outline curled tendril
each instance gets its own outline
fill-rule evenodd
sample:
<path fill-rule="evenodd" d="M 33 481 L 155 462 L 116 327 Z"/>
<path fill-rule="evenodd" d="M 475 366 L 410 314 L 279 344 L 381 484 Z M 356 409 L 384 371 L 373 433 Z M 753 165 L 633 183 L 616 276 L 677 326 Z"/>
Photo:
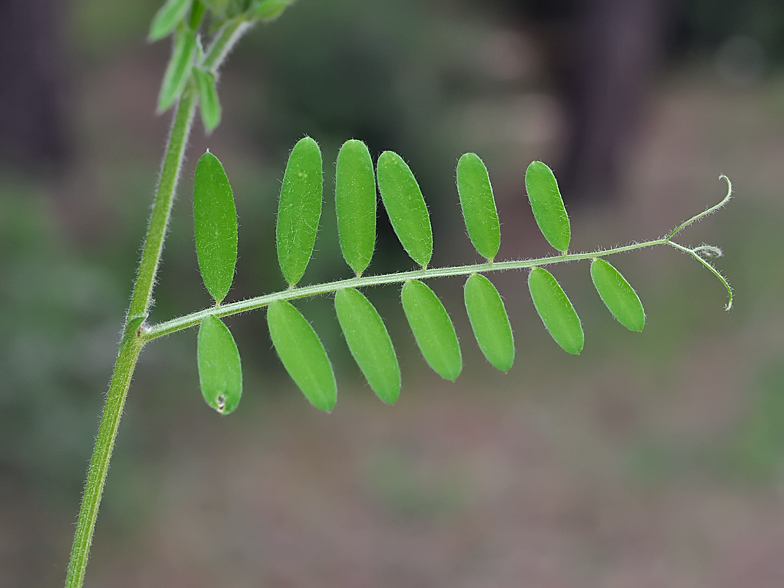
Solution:
<path fill-rule="evenodd" d="M 684 229 L 698 221 L 714 213 L 726 205 L 732 197 L 732 184 L 728 177 L 723 174 L 719 177 L 727 183 L 727 192 L 723 199 L 718 203 L 689 219 L 671 231 L 662 241 L 667 244 L 683 252 L 691 255 L 703 265 L 721 281 L 727 291 L 728 299 L 725 310 L 729 311 L 732 307 L 733 303 L 733 292 L 731 287 L 726 279 L 706 258 L 720 257 L 724 254 L 721 249 L 715 246 L 705 244 L 692 248 L 681 245 L 672 241 L 672 238 Z"/>
<path fill-rule="evenodd" d="M 669 245 L 683 252 L 691 255 L 703 265 L 720 280 L 727 290 L 728 296 L 728 301 L 725 306 L 725 310 L 728 311 L 732 308 L 733 302 L 733 292 L 731 287 L 726 279 L 712 264 L 705 260 L 701 254 L 704 254 L 706 247 L 710 249 L 718 249 L 711 246 L 702 246 L 695 248 L 690 248 L 671 241 L 666 241 Z"/>
<path fill-rule="evenodd" d="M 732 197 L 732 186 L 731 182 L 727 176 L 721 174 L 720 178 L 726 182 L 727 186 L 727 191 L 725 197 L 718 203 L 689 219 L 671 231 L 665 238 L 667 241 L 692 224 L 714 213 L 726 205 Z"/>
<path fill-rule="evenodd" d="M 723 253 L 720 248 L 712 245 L 704 244 L 693 248 L 692 251 L 705 258 L 709 258 L 722 257 Z"/>

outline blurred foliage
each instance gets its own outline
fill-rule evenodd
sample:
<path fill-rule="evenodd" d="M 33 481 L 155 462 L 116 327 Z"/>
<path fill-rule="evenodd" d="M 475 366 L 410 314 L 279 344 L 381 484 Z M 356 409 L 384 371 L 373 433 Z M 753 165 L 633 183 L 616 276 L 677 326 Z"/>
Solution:
<path fill-rule="evenodd" d="M 103 61 L 116 55 L 118 52 L 136 47 L 144 41 L 153 15 L 162 3 L 158 0 L 138 0 L 131 2 L 107 2 L 100 0 L 75 0 L 69 13 L 70 40 L 80 57 L 87 58 L 93 61 Z"/>
<path fill-rule="evenodd" d="M 211 140 L 233 184 L 240 219 L 237 281 L 228 297 L 236 299 L 285 287 L 273 254 L 275 203 L 288 150 L 305 133 L 319 140 L 325 155 L 325 207 L 314 260 L 303 280 L 311 282 L 351 275 L 339 254 L 331 195 L 337 146 L 350 136 L 365 139 L 375 158 L 384 148 L 400 151 L 416 174 L 434 217 L 435 265 L 474 256 L 460 218 L 453 174 L 458 155 L 467 150 L 480 151 L 497 183 L 505 255 L 534 255 L 517 199 L 523 195 L 515 170 L 552 149 L 552 137 L 537 133 L 536 121 L 552 122 L 538 64 L 510 79 L 497 76 L 488 65 L 488 49 L 511 24 L 504 19 L 506 1 L 482 4 L 465 0 L 375 2 L 299 0 L 278 22 L 259 27 L 236 49 L 219 87 L 225 119 Z M 80 93 L 102 88 L 96 81 L 135 58 L 144 62 L 127 88 L 74 99 L 81 154 L 65 185 L 52 186 L 9 169 L 0 170 L 0 402 L 0 480 L 9 475 L 74 512 L 116 350 L 168 120 L 152 118 L 157 85 L 169 47 L 167 43 L 140 48 L 159 1 L 111 2 L 76 0 L 67 24 L 74 58 L 73 82 Z M 780 323 L 784 273 L 780 251 L 780 147 L 784 124 L 784 83 L 774 75 L 739 99 L 700 69 L 677 83 L 699 91 L 673 95 L 716 123 L 709 127 L 686 116 L 678 131 L 705 130 L 710 159 L 684 164 L 699 168 L 700 186 L 713 195 L 712 176 L 724 171 L 735 181 L 738 197 L 725 212 L 704 222 L 709 240 L 723 246 L 728 256 L 718 262 L 736 288 L 739 303 L 729 316 L 719 314 L 724 294 L 708 273 L 667 251 L 666 264 L 653 254 L 619 261 L 618 267 L 640 293 L 651 320 L 639 339 L 614 324 L 591 289 L 586 267 L 566 268 L 558 277 L 578 307 L 589 341 L 583 356 L 564 362 L 535 317 L 520 274 L 497 278 L 517 335 L 518 360 L 509 377 L 492 374 L 471 340 L 456 279 L 434 285 L 454 319 L 466 354 L 466 372 L 458 382 L 468 388 L 498 385 L 520 393 L 534 413 L 546 404 L 563 413 L 583 407 L 564 381 L 584 382 L 588 368 L 617 362 L 644 383 L 624 388 L 616 371 L 602 375 L 601 389 L 618 385 L 618 397 L 654 412 L 680 411 L 673 391 L 694 347 L 718 339 L 740 352 L 741 374 L 729 393 L 738 398 L 735 416 L 713 429 L 683 436 L 655 428 L 659 421 L 629 424 L 633 432 L 622 441 L 627 476 L 653 483 L 695 471 L 749 481 L 779 480 L 784 462 L 784 378 L 776 326 Z M 194 331 L 157 342 L 142 355 L 109 483 L 105 513 L 117 512 L 131 528 L 154 492 L 138 472 L 153 466 L 177 436 L 190 452 L 206 442 L 190 430 L 231 430 L 232 422 L 215 424 L 197 389 Z M 759 40 L 772 60 L 784 56 L 784 4 L 770 0 L 687 0 L 676 4 L 679 57 L 695 49 L 709 52 L 729 36 L 742 33 Z M 390 513 L 435 516 L 464 502 L 462 472 L 446 468 L 430 476 L 409 453 L 389 451 L 368 465 L 367 485 Z M 153 319 L 164 319 L 211 303 L 198 277 L 189 207 L 192 171 L 186 169 L 166 248 Z M 242 354 L 248 393 L 234 419 L 258 418 L 258 403 L 294 393 L 272 351 L 261 312 L 230 321 Z M 403 395 L 416 393 L 416 378 L 427 373 L 406 327 L 396 288 L 377 288 L 367 294 L 386 320 L 403 366 Z M 321 298 L 297 304 L 315 325 L 336 367 L 341 395 L 362 381 L 340 334 L 330 298 Z M 383 218 L 371 273 L 411 264 Z M 667 201 L 645 209 L 649 212 L 672 205 L 670 177 L 683 189 L 672 169 L 653 161 L 650 172 Z M 596 230 L 608 241 L 653 236 L 618 232 L 617 218 L 610 216 Z M 153 128 L 132 117 L 146 99 Z M 206 144 L 197 127 L 191 153 L 192 164 Z M 131 88 L 139 92 L 115 104 L 110 100 Z M 714 201 L 684 195 L 690 206 Z M 296 396 L 297 409 L 308 410 L 305 401 Z M 582 434 L 565 427 L 568 440 Z"/>
<path fill-rule="evenodd" d="M 5 310 L 0 316 L 0 374 L 0 441 L 2 466 L 19 475 L 31 476 L 46 489 L 54 481 L 69 481 L 76 488 L 84 474 L 75 473 L 84 469 L 84 448 L 92 442 L 96 420 L 102 399 L 94 393 L 95 385 L 108 379 L 107 367 L 113 362 L 126 294 L 109 268 L 89 261 L 75 254 L 62 237 L 50 202 L 40 196 L 35 185 L 23 180 L 16 182 L 5 176 L 0 186 L 0 305 Z"/>

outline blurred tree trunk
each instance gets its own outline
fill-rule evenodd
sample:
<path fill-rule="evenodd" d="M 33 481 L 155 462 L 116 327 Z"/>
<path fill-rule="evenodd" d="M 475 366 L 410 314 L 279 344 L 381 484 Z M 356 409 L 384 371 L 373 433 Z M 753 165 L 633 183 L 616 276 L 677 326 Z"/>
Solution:
<path fill-rule="evenodd" d="M 68 152 L 60 95 L 63 82 L 63 52 L 58 16 L 64 10 L 56 0 L 0 0 L 0 158 L 40 171 L 58 170 L 65 162 Z"/>
<path fill-rule="evenodd" d="M 558 173 L 565 197 L 577 201 L 596 203 L 613 199 L 630 154 L 643 112 L 649 82 L 664 47 L 665 25 L 670 0 L 583 0 L 578 3 L 573 17 L 575 41 L 563 81 L 567 112 L 567 140 L 562 167 Z"/>

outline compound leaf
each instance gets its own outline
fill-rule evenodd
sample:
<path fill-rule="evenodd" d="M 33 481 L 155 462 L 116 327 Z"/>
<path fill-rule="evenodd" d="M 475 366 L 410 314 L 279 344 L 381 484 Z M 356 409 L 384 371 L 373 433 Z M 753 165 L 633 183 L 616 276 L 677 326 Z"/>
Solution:
<path fill-rule="evenodd" d="M 200 111 L 202 122 L 208 135 L 217 127 L 220 122 L 222 113 L 221 107 L 216 89 L 216 84 L 215 75 L 211 72 L 207 72 L 195 67 L 192 71 L 199 97 Z"/>
<path fill-rule="evenodd" d="M 163 6 L 158 10 L 153 18 L 148 38 L 151 41 L 159 40 L 169 35 L 185 17 L 191 5 L 192 0 L 167 0 Z"/>
<path fill-rule="evenodd" d="M 640 332 L 644 329 L 645 322 L 645 313 L 641 302 L 636 292 L 624 277 L 609 263 L 602 259 L 598 258 L 593 260 L 590 270 L 593 283 L 603 302 L 614 317 L 623 325 L 630 330 Z"/>
<path fill-rule="evenodd" d="M 553 339 L 567 352 L 576 355 L 582 351 L 584 343 L 584 335 L 580 320 L 567 296 L 552 274 L 543 268 L 533 268 L 529 274 L 528 281 L 529 288 L 536 310 Z"/>
<path fill-rule="evenodd" d="M 359 140 L 349 140 L 344 143 L 339 152 L 336 165 L 336 182 L 335 197 L 340 246 L 345 260 L 356 274 L 360 275 L 370 263 L 375 245 L 376 229 L 376 184 L 372 161 L 366 145 Z"/>
<path fill-rule="evenodd" d="M 393 345 L 382 319 L 370 301 L 356 289 L 348 288 L 337 292 L 335 298 L 335 307 L 339 322 L 352 355 L 359 366 L 368 383 L 380 399 L 387 404 L 393 404 L 399 397 L 401 382 L 400 369 Z"/>
<path fill-rule="evenodd" d="M 187 27 L 180 27 L 176 33 L 173 53 L 165 72 L 158 100 L 158 110 L 162 112 L 168 110 L 181 96 L 189 80 L 197 50 L 196 38 L 193 31 Z"/>
<path fill-rule="evenodd" d="M 235 342 L 229 330 L 221 320 L 213 316 L 206 316 L 200 325 L 197 342 L 197 359 L 201 390 L 207 404 L 222 414 L 229 414 L 236 408 L 240 400 L 242 392 L 242 378 L 240 356 Z"/>
<path fill-rule="evenodd" d="M 218 304 L 225 298 L 233 281 L 237 257 L 238 232 L 236 210 L 231 187 L 221 162 L 208 151 L 200 159 L 196 167 L 194 182 L 194 228 L 198 263 L 205 287 Z"/>
<path fill-rule="evenodd" d="M 402 289 L 401 298 L 404 311 L 421 352 L 430 367 L 443 378 L 452 381 L 456 380 L 462 369 L 462 357 L 454 326 L 444 306 L 432 290 L 419 280 L 410 280 L 405 283 Z"/>
<path fill-rule="evenodd" d="M 382 199 L 395 233 L 406 251 L 415 262 L 424 267 L 428 264 L 432 256 L 433 244 L 432 230 L 428 210 L 418 184 L 409 167 L 398 154 L 390 151 L 384 151 L 377 161 L 377 180 Z"/>
<path fill-rule="evenodd" d="M 533 161 L 526 170 L 525 181 L 531 207 L 536 221 L 543 235 L 553 248 L 563 253 L 568 250 L 571 235 L 569 219 L 555 178 L 550 168 L 541 161 Z"/>
<path fill-rule="evenodd" d="M 276 232 L 277 248 L 279 264 L 284 277 L 289 284 L 293 286 L 302 278 L 312 254 L 322 207 L 322 164 L 321 153 L 317 143 L 311 137 L 305 137 L 296 143 L 289 157 L 280 194 Z"/>
<path fill-rule="evenodd" d="M 503 372 L 507 372 L 513 364 L 515 353 L 513 336 L 509 320 L 502 300 L 495 286 L 485 276 L 478 274 L 473 274 L 467 279 L 464 290 L 464 296 L 467 313 L 475 336 L 480 348 L 487 359 L 492 365 Z"/>
<path fill-rule="evenodd" d="M 481 159 L 475 153 L 467 153 L 460 157 L 457 167 L 457 185 L 462 211 L 469 236 L 478 253 L 490 261 L 497 255 L 500 245 L 500 226 L 497 211 L 487 170 Z"/>
<path fill-rule="evenodd" d="M 326 411 L 331 411 L 336 402 L 337 392 L 333 369 L 323 346 L 312 326 L 292 304 L 286 301 L 279 300 L 270 304 L 267 314 L 268 327 L 273 344 L 285 368 L 294 381 L 314 407 Z"/>

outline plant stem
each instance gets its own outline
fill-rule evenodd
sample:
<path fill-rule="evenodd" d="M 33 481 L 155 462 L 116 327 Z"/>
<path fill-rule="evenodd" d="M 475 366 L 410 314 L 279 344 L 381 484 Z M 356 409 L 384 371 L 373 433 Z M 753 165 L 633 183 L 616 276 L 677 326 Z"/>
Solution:
<path fill-rule="evenodd" d="M 152 299 L 152 293 L 180 171 L 196 105 L 196 96 L 187 89 L 177 107 L 165 155 L 159 183 L 149 224 L 117 359 L 111 381 L 89 469 L 73 544 L 66 582 L 66 588 L 81 588 L 83 581 L 96 520 L 111 457 L 127 393 L 137 360 L 145 341 L 140 335 L 142 322 L 146 319 Z"/>
<path fill-rule="evenodd" d="M 162 169 L 130 303 L 126 316 L 124 329 L 89 468 L 73 543 L 65 584 L 66 588 L 82 588 L 100 503 L 126 397 L 139 355 L 146 341 L 142 334 L 145 330 L 143 326 L 152 303 L 152 295 L 177 185 L 197 103 L 196 93 L 187 88 L 178 104 L 163 161 Z M 204 61 L 205 66 L 215 72 L 237 39 L 249 28 L 249 24 L 231 20 L 217 33 Z"/>
<path fill-rule="evenodd" d="M 426 279 L 461 276 L 477 273 L 514 270 L 596 258 L 669 243 L 667 238 L 663 238 L 615 248 L 584 253 L 561 255 L 543 258 L 474 264 L 470 265 L 421 269 L 380 275 L 357 277 L 314 285 L 287 289 L 276 293 L 254 297 L 236 302 L 214 306 L 154 325 L 143 327 L 141 335 L 145 342 L 198 325 L 205 318 L 210 315 L 220 318 L 235 315 L 264 307 L 278 300 L 290 300 L 328 294 L 347 288 L 358 288 L 401 283 L 414 279 Z"/>
<path fill-rule="evenodd" d="M 186 145 L 193 119 L 197 100 L 195 92 L 188 89 L 184 94 L 177 108 L 162 168 L 159 185 L 152 211 L 128 314 L 128 320 L 147 317 L 152 299 L 152 292 L 161 256 L 175 191 L 178 182 Z"/>
<path fill-rule="evenodd" d="M 142 327 L 141 337 L 146 342 L 198 325 L 208 316 L 220 318 L 234 315 L 264 307 L 278 300 L 290 300 L 333 293 L 344 288 L 356 288 L 399 283 L 414 279 L 425 279 L 520 269 L 598 258 L 660 245 L 668 245 L 693 256 L 719 279 L 726 288 L 728 295 L 727 311 L 731 309 L 733 301 L 733 292 L 728 282 L 715 267 L 704 259 L 700 254 L 721 256 L 721 250 L 713 246 L 703 245 L 692 248 L 675 243 L 672 238 L 689 226 L 724 207 L 732 197 L 732 186 L 728 177 L 723 175 L 719 178 L 727 183 L 727 193 L 720 202 L 693 216 L 661 238 L 608 249 L 533 259 L 486 263 L 452 267 L 430 268 L 373 276 L 357 277 L 282 291 L 205 309 L 155 325 Z"/>
<path fill-rule="evenodd" d="M 138 335 L 141 318 L 128 324 L 121 342 L 90 465 L 73 544 L 66 582 L 66 588 L 81 588 L 84 578 L 96 520 L 110 460 L 131 378 L 140 352 L 145 342 Z"/>

